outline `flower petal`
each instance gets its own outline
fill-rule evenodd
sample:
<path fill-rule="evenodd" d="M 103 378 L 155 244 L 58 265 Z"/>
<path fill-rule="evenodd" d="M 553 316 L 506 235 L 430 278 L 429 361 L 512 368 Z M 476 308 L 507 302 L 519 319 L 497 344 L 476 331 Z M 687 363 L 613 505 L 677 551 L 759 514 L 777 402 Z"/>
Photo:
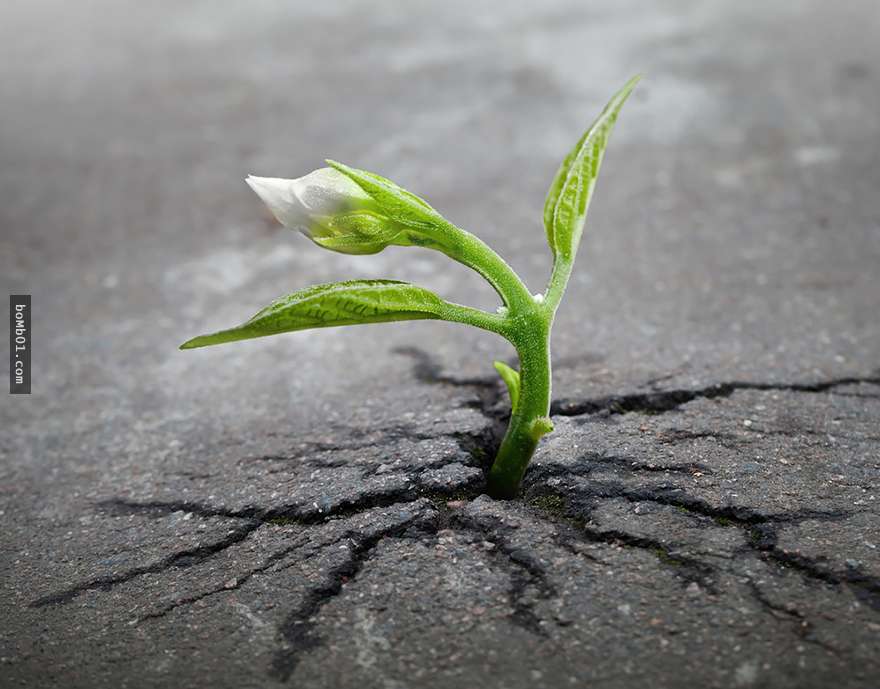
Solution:
<path fill-rule="evenodd" d="M 321 168 L 300 178 L 291 181 L 291 190 L 305 209 L 312 215 L 327 216 L 372 207 L 369 195 L 355 182 L 333 168 Z"/>
<path fill-rule="evenodd" d="M 309 234 L 310 219 L 307 210 L 299 200 L 293 190 L 293 180 L 278 178 L 259 177 L 250 175 L 245 179 L 247 183 L 253 190 L 266 204 L 280 223 L 285 226 Z"/>

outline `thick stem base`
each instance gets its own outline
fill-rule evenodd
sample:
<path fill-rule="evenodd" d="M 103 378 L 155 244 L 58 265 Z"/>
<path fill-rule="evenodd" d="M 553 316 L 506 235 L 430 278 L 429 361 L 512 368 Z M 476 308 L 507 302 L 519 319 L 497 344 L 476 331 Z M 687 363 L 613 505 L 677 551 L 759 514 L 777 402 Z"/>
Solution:
<path fill-rule="evenodd" d="M 514 343 L 520 359 L 520 389 L 518 403 L 512 413 L 509 425 L 488 477 L 488 493 L 494 498 L 507 499 L 516 497 L 525 471 L 541 437 L 552 428 L 548 419 L 551 390 L 551 369 L 549 343 L 549 325 L 543 317 L 529 318 L 525 331 L 529 334 L 522 341 Z"/>

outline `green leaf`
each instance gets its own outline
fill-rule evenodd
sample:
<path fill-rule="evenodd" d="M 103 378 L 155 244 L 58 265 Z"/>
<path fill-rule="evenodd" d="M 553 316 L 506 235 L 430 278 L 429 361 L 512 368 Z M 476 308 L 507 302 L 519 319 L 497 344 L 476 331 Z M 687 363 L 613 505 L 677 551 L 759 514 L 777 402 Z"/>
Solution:
<path fill-rule="evenodd" d="M 313 286 L 278 299 L 260 311 L 245 323 L 237 327 L 194 338 L 181 345 L 182 350 L 306 329 L 358 324 L 422 319 L 443 318 L 450 305 L 432 292 L 408 283 L 388 280 L 357 280 Z"/>
<path fill-rule="evenodd" d="M 411 227 L 425 229 L 432 228 L 448 224 L 426 201 L 400 187 L 393 182 L 374 173 L 354 168 L 332 160 L 326 160 L 328 165 L 352 179 L 376 202 L 385 216 L 392 220 Z"/>
<path fill-rule="evenodd" d="M 507 386 L 511 402 L 511 408 L 515 413 L 519 397 L 520 385 L 520 375 L 517 371 L 501 361 L 495 361 L 493 365 Z"/>
<path fill-rule="evenodd" d="M 547 195 L 544 208 L 544 221 L 548 242 L 554 254 L 570 261 L 577 251 L 584 225 L 589 204 L 607 143 L 620 109 L 640 79 L 638 75 L 629 80 L 624 87 L 613 96 L 601 114 L 566 157 L 556 174 Z"/>

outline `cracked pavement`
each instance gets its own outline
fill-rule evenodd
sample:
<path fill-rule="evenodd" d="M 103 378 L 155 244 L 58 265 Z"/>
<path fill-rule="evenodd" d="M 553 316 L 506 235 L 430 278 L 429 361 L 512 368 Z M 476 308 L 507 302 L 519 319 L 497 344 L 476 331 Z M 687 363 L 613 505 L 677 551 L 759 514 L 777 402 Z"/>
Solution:
<path fill-rule="evenodd" d="M 383 2 L 240 6 L 96 3 L 82 6 L 39 0 L 10 11 L 0 30 L 2 62 L 2 280 L 7 292 L 33 293 L 34 394 L 4 398 L 0 407 L 0 687 L 608 687 L 875 687 L 880 676 L 880 203 L 878 12 L 867 0 L 832 8 L 818 2 L 772 3 L 759 12 L 731 3 L 545 3 L 525 10 L 502 3 L 415 3 L 406 14 Z M 620 119 L 594 200 L 576 272 L 554 328 L 554 432 L 542 442 L 516 501 L 498 502 L 483 495 L 485 471 L 505 426 L 506 392 L 490 365 L 513 351 L 487 333 L 448 324 L 424 322 L 315 331 L 187 353 L 175 346 L 194 333 L 234 323 L 285 291 L 336 278 L 385 277 L 417 282 L 453 300 L 494 309 L 492 292 L 466 269 L 415 248 L 357 257 L 326 253 L 276 226 L 241 181 L 245 173 L 297 176 L 331 157 L 387 174 L 499 249 L 536 291 L 550 269 L 539 216 L 544 193 L 562 154 L 615 87 L 636 70 L 648 74 Z"/>

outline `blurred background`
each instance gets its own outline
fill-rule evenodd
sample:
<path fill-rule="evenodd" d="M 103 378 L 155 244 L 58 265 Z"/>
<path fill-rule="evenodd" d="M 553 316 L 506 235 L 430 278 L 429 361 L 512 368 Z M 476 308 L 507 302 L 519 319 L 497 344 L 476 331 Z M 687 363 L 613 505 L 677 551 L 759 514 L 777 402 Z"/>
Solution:
<path fill-rule="evenodd" d="M 409 363 L 391 350 L 421 342 L 440 362 L 467 375 L 491 374 L 490 359 L 512 355 L 505 344 L 482 332 L 439 322 L 318 331 L 193 352 L 175 350 L 185 338 L 239 322 L 276 296 L 318 281 L 381 276 L 417 282 L 451 299 L 494 310 L 496 298 L 475 274 L 430 251 L 396 248 L 365 258 L 328 253 L 278 226 L 243 181 L 246 174 L 297 177 L 319 166 L 327 156 L 385 175 L 426 198 L 450 219 L 482 237 L 510 261 L 537 293 L 551 268 L 540 219 L 544 193 L 560 160 L 613 92 L 634 72 L 646 75 L 615 130 L 571 285 L 554 333 L 557 397 L 590 394 L 673 374 L 703 380 L 833 375 L 870 369 L 877 364 L 880 152 L 880 10 L 873 0 L 774 2 L 373 2 L 26 2 L 4 2 L 0 27 L 0 215 L 4 290 L 33 294 L 34 367 L 32 396 L 3 400 L 3 418 L 16 424 L 5 445 L 18 459 L 16 471 L 55 471 L 68 460 L 59 448 L 123 448 L 211 437 L 345 416 L 375 418 L 389 398 L 412 387 Z"/>

